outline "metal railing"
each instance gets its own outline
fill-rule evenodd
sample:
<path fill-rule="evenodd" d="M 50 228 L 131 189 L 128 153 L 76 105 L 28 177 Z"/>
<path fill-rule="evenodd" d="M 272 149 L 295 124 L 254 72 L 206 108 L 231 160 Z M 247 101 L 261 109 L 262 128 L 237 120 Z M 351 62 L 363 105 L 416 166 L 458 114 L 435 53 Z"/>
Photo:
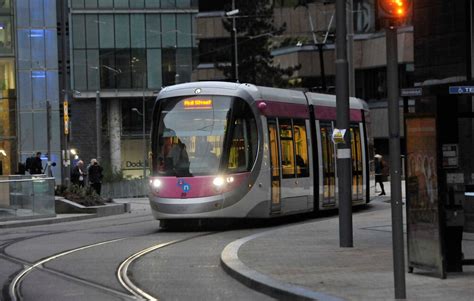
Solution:
<path fill-rule="evenodd" d="M 130 180 L 125 180 L 118 182 L 103 183 L 101 191 L 101 197 L 106 198 L 122 198 L 139 197 L 143 197 L 148 195 L 148 179 L 132 179 Z"/>
<path fill-rule="evenodd" d="M 46 217 L 55 216 L 55 199 L 54 195 L 55 185 L 55 178 L 43 175 L 31 176 L 12 175 L 10 176 L 0 176 L 0 220 L 5 220 L 32 217 Z"/>

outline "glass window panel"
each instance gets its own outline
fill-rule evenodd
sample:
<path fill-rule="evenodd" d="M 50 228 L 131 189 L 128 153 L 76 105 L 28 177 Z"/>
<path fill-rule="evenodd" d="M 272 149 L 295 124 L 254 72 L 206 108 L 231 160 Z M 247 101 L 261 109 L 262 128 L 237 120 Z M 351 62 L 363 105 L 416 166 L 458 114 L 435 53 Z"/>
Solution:
<path fill-rule="evenodd" d="M 87 48 L 99 48 L 99 42 L 98 23 L 99 25 L 98 16 L 96 15 L 86 15 L 85 18 L 86 34 L 86 38 Z"/>
<path fill-rule="evenodd" d="M 3 17 L 0 17 L 0 53 L 2 53 L 7 54 L 12 53 L 13 49 L 12 48 L 12 24 L 11 17 L 5 17 L 7 16 Z"/>
<path fill-rule="evenodd" d="M 162 49 L 162 69 L 163 85 L 168 86 L 168 85 L 172 85 L 176 83 L 176 49 L 172 48 L 168 48 L 170 49 Z"/>
<path fill-rule="evenodd" d="M 132 69 L 132 87 L 135 88 L 141 88 L 146 87 L 146 71 L 147 73 L 146 66 L 147 68 L 146 61 L 146 53 L 145 49 L 132 49 L 131 67 Z"/>
<path fill-rule="evenodd" d="M 32 29 L 33 30 L 30 30 L 31 44 L 31 48 L 35 50 L 31 52 L 32 66 L 33 69 L 41 68 L 45 68 L 45 34 L 44 30 Z"/>
<path fill-rule="evenodd" d="M 178 14 L 177 17 L 177 34 L 178 42 L 177 46 L 180 47 L 191 47 L 192 45 L 192 39 L 193 37 L 191 25 L 191 15 L 187 14 Z"/>
<path fill-rule="evenodd" d="M 31 72 L 32 84 L 32 85 L 33 108 L 36 109 L 44 107 L 44 104 L 46 100 L 46 72 L 44 71 L 33 71 Z"/>
<path fill-rule="evenodd" d="M 176 0 L 176 7 L 179 8 L 190 8 L 191 6 L 191 0 Z"/>
<path fill-rule="evenodd" d="M 117 8 L 129 8 L 129 1 L 127 0 L 114 0 L 114 7 Z M 133 0 L 131 1 L 135 1 L 137 0 Z"/>
<path fill-rule="evenodd" d="M 47 114 L 45 109 L 44 111 L 34 112 L 33 115 L 33 138 L 32 142 L 30 141 L 29 143 L 33 143 L 37 149 L 46 149 L 47 147 L 47 132 L 48 131 L 44 130 L 47 126 Z M 45 107 L 43 104 L 43 108 Z"/>
<path fill-rule="evenodd" d="M 56 28 L 57 26 L 57 20 L 56 11 L 57 13 L 56 6 L 56 0 L 44 0 L 44 6 L 45 12 L 44 10 L 45 20 L 45 26 L 48 27 L 52 27 Z"/>
<path fill-rule="evenodd" d="M 46 44 L 47 50 L 45 54 L 46 56 L 46 68 L 51 69 L 57 69 L 58 67 L 58 50 L 57 52 L 58 47 L 57 42 L 58 42 L 56 29 L 55 28 L 53 29 L 46 29 L 45 32 Z"/>
<path fill-rule="evenodd" d="M 26 1 L 17 1 L 16 8 L 16 13 L 17 19 L 16 17 L 17 26 L 20 27 L 29 27 L 30 25 L 30 18 L 28 2 Z"/>
<path fill-rule="evenodd" d="M 37 150 L 33 149 L 34 144 L 31 142 L 34 141 L 34 138 L 33 118 L 31 112 L 20 112 L 19 117 L 19 123 L 21 124 L 20 131 L 20 136 L 21 140 L 20 144 L 22 147 L 22 151 L 35 151 Z"/>
<path fill-rule="evenodd" d="M 79 91 L 87 89 L 87 74 L 86 55 L 86 51 L 84 50 L 74 50 L 73 53 L 73 65 L 74 85 L 74 89 L 79 90 Z"/>
<path fill-rule="evenodd" d="M 130 8 L 144 8 L 145 6 L 145 0 L 134 0 L 130 1 Z"/>
<path fill-rule="evenodd" d="M 291 119 L 281 119 L 279 124 L 280 130 L 281 157 L 283 178 L 291 178 L 295 177 L 295 159 L 293 141 L 293 132 L 291 123 Z"/>
<path fill-rule="evenodd" d="M 131 14 L 130 16 L 131 30 L 131 47 L 134 48 L 144 48 L 146 47 L 145 38 L 145 16 L 142 14 Z"/>
<path fill-rule="evenodd" d="M 161 46 L 161 22 L 160 15 L 154 14 L 149 14 L 151 15 L 146 15 L 146 34 L 147 48 L 160 48 Z"/>
<path fill-rule="evenodd" d="M 118 48 L 130 48 L 130 34 L 129 15 L 117 14 L 119 15 L 115 15 L 115 36 L 116 40 L 115 47 Z"/>
<path fill-rule="evenodd" d="M 131 88 L 131 69 L 130 71 L 131 64 L 130 49 L 116 50 L 116 64 L 115 69 L 119 71 L 119 73 L 116 73 L 116 78 L 117 88 Z"/>
<path fill-rule="evenodd" d="M 161 49 L 147 49 L 147 72 L 148 88 L 162 88 L 162 75 L 161 68 L 162 64 L 161 53 Z"/>
<path fill-rule="evenodd" d="M 72 8 L 84 8 L 84 2 L 86 1 L 82 0 L 73 0 L 75 1 L 71 1 Z"/>
<path fill-rule="evenodd" d="M 308 154 L 307 141 L 307 134 L 304 120 L 294 120 L 293 124 L 294 126 L 294 138 L 296 155 L 296 159 L 297 177 L 305 177 L 309 176 Z"/>
<path fill-rule="evenodd" d="M 101 8 L 112 8 L 113 6 L 113 0 L 98 0 L 98 6 Z"/>
<path fill-rule="evenodd" d="M 176 45 L 176 16 L 174 15 L 162 15 L 162 38 L 163 48 L 168 47 L 175 47 Z"/>
<path fill-rule="evenodd" d="M 87 75 L 88 79 L 87 86 L 89 90 L 96 90 L 100 88 L 99 85 L 99 72 L 98 68 L 99 64 L 99 50 L 87 50 Z"/>
<path fill-rule="evenodd" d="M 190 48 L 178 48 L 176 52 L 176 65 L 177 77 L 175 80 L 176 83 L 182 83 L 191 81 L 191 75 L 193 67 L 192 64 L 192 49 Z"/>
<path fill-rule="evenodd" d="M 116 72 L 111 70 L 115 70 L 115 49 L 101 49 L 99 53 L 99 61 L 100 63 L 99 67 L 100 71 L 100 83 L 101 88 L 110 89 L 116 88 Z"/>
<path fill-rule="evenodd" d="M 191 19 L 192 25 L 191 33 L 192 32 L 193 34 L 196 30 L 197 32 L 196 15 L 197 14 L 193 14 Z M 198 47 L 197 36 L 198 35 L 194 35 L 191 37 L 192 41 L 192 47 L 196 48 Z"/>
<path fill-rule="evenodd" d="M 24 29 L 19 29 L 18 32 L 18 65 L 19 69 L 30 69 L 31 67 L 31 59 L 30 57 L 31 53 L 31 49 L 30 30 Z"/>
<path fill-rule="evenodd" d="M 85 0 L 84 2 L 85 4 L 85 8 L 97 8 L 97 0 Z"/>
<path fill-rule="evenodd" d="M 5 91 L 8 93 L 8 90 L 12 90 L 15 89 L 15 78 L 14 59 L 12 58 L 1 58 L 0 61 L 0 90 Z"/>
<path fill-rule="evenodd" d="M 85 19 L 84 15 L 72 15 L 72 22 L 73 48 L 78 49 L 82 49 L 86 47 L 85 40 Z"/>
<path fill-rule="evenodd" d="M 145 0 L 145 6 L 148 8 L 159 8 L 160 6 L 160 0 Z"/>
<path fill-rule="evenodd" d="M 57 107 L 59 103 L 59 93 L 58 95 L 59 88 L 59 84 L 58 75 L 57 71 L 47 71 L 46 74 L 46 99 L 51 102 L 50 103 L 53 107 Z"/>
<path fill-rule="evenodd" d="M 31 1 L 29 2 L 30 6 L 30 17 L 31 27 L 43 27 L 44 25 L 44 16 L 43 1 Z"/>
<path fill-rule="evenodd" d="M 23 88 L 17 93 L 22 97 L 18 97 L 18 104 L 20 108 L 20 110 L 25 110 L 32 109 L 32 99 L 31 78 L 31 73 L 28 71 L 19 71 L 19 85 Z"/>
<path fill-rule="evenodd" d="M 99 24 L 100 44 L 100 48 L 114 48 L 114 19 L 113 15 L 99 15 Z"/>
<path fill-rule="evenodd" d="M 174 0 L 161 0 L 161 7 L 164 8 L 176 8 L 176 1 Z"/>

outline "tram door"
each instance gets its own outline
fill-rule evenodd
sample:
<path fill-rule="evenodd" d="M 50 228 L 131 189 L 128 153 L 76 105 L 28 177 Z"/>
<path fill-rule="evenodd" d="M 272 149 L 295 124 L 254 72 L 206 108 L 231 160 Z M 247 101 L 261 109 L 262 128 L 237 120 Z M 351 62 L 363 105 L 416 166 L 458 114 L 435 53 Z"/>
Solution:
<path fill-rule="evenodd" d="M 334 144 L 331 139 L 332 131 L 332 125 L 329 123 L 321 123 L 320 126 L 321 137 L 322 169 L 323 189 L 322 193 L 323 197 L 323 206 L 330 206 L 335 205 L 336 199 L 335 194 L 336 184 L 335 169 L 336 171 L 335 162 L 335 157 Z"/>
<path fill-rule="evenodd" d="M 358 125 L 351 125 L 350 131 L 351 137 L 351 147 L 352 169 L 352 201 L 356 201 L 364 199 L 363 190 L 363 167 L 361 139 L 361 134 L 360 129 Z"/>
<path fill-rule="evenodd" d="M 278 134 L 276 120 L 270 118 L 268 121 L 269 144 L 270 156 L 271 182 L 271 212 L 279 212 L 281 209 L 281 189 L 280 170 L 279 161 L 280 163 L 279 155 L 279 151 Z"/>

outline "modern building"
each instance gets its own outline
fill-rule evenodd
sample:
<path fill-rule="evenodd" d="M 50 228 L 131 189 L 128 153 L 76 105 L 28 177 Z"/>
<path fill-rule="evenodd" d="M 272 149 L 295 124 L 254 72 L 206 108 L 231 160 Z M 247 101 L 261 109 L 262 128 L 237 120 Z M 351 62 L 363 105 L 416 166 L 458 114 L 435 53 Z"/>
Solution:
<path fill-rule="evenodd" d="M 275 46 L 272 51 L 275 63 L 284 67 L 301 65 L 301 69 L 294 74 L 292 81 L 300 84 L 302 88 L 321 91 L 323 85 L 321 67 L 322 61 L 324 65 L 325 92 L 334 93 L 335 79 L 335 47 L 334 43 L 335 25 L 335 8 L 334 1 L 307 1 L 307 6 L 294 7 L 299 1 L 274 0 L 274 20 L 276 28 L 286 23 L 286 30 L 280 37 L 270 34 Z M 352 14 L 348 14 L 353 20 L 353 34 L 349 34 L 353 41 L 348 50 L 352 55 L 351 63 L 354 69 L 351 94 L 368 101 L 372 109 L 373 134 L 377 151 L 383 153 L 388 153 L 388 142 L 386 66 L 385 33 L 377 27 L 375 0 L 353 0 Z M 216 57 L 219 63 L 229 64 L 231 56 L 231 48 L 233 44 L 230 34 L 222 27 L 222 20 L 232 1 L 228 0 L 216 2 L 208 1 L 199 1 L 200 10 L 197 20 L 199 47 L 199 63 L 193 75 L 193 80 L 224 80 L 223 74 L 215 68 Z M 410 21 L 405 26 L 399 29 L 398 38 L 399 80 L 401 87 L 413 86 L 414 59 L 413 54 L 413 28 Z M 249 38 L 238 34 L 239 43 L 243 43 Z M 236 16 L 237 28 L 239 20 L 253 16 Z M 239 9 L 239 2 L 235 1 L 235 7 Z"/>
<path fill-rule="evenodd" d="M 1 92 L 0 105 L 0 175 L 14 173 L 16 169 L 17 160 L 17 145 L 16 86 L 15 57 L 14 34 L 15 28 L 12 5 L 11 1 L 0 1 L 0 88 Z"/>

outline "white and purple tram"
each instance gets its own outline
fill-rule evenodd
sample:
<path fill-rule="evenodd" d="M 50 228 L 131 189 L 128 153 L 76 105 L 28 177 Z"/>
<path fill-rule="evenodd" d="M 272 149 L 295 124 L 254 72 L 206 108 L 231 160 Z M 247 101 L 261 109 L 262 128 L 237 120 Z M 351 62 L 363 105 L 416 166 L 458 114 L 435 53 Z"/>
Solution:
<path fill-rule="evenodd" d="M 228 82 L 194 82 L 167 87 L 160 92 L 154 107 L 151 143 L 152 166 L 149 198 L 154 217 L 164 222 L 175 219 L 230 218 L 263 218 L 336 208 L 338 207 L 335 147 L 331 139 L 336 117 L 336 96 Z M 367 104 L 362 100 L 350 98 L 350 129 L 352 161 L 352 205 L 366 204 L 370 199 L 370 183 L 374 176 L 369 170 L 369 155 L 372 149 L 369 137 L 370 120 Z"/>

